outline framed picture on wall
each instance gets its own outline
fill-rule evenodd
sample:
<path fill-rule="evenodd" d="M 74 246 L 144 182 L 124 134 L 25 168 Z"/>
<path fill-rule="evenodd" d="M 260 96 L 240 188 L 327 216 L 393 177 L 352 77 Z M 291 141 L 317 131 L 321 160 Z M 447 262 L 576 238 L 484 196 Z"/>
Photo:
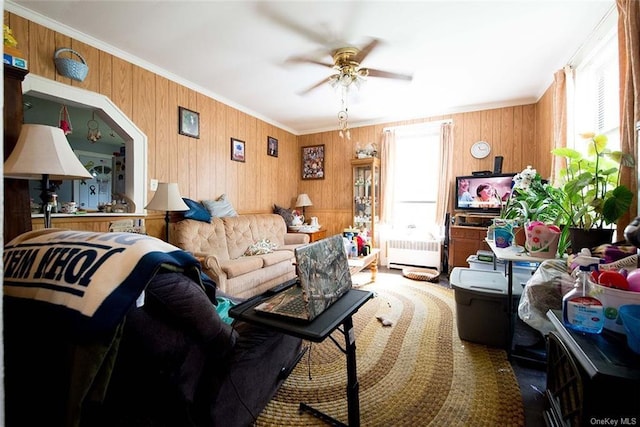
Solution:
<path fill-rule="evenodd" d="M 267 139 L 267 153 L 269 156 L 278 157 L 278 140 L 275 138 L 268 136 Z"/>
<path fill-rule="evenodd" d="M 245 142 L 232 137 L 231 140 L 231 160 L 241 162 L 245 162 Z"/>
<path fill-rule="evenodd" d="M 302 147 L 302 179 L 324 179 L 325 177 L 324 167 L 325 163 L 325 144 L 320 145 L 308 146 Z"/>
<path fill-rule="evenodd" d="M 185 108 L 183 107 L 179 107 L 179 134 L 187 136 L 194 138 L 199 138 L 200 133 L 199 130 L 199 113 Z"/>

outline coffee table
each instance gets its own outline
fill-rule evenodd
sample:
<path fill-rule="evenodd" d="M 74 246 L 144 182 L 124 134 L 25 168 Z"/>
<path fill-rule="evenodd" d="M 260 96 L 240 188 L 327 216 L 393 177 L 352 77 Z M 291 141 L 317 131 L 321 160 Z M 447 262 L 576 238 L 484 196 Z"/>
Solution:
<path fill-rule="evenodd" d="M 359 272 L 368 267 L 370 267 L 371 273 L 371 280 L 365 284 L 371 283 L 375 282 L 377 273 L 377 266 L 380 249 L 376 248 L 372 248 L 370 254 L 364 256 L 360 256 L 356 258 L 349 258 L 348 261 L 349 268 L 351 275 L 353 275 Z"/>

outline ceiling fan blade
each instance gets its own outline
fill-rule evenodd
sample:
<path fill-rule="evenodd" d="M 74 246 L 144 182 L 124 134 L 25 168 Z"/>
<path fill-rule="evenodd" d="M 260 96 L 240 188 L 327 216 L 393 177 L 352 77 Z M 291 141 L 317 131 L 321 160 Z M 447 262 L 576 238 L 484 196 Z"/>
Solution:
<path fill-rule="evenodd" d="M 309 58 L 301 57 L 292 57 L 288 59 L 287 58 L 287 62 L 292 63 L 310 63 L 332 68 L 334 67 L 334 64 L 329 63 L 325 63 L 320 61 Z"/>
<path fill-rule="evenodd" d="M 266 2 L 257 2 L 257 7 L 256 5 L 257 12 L 261 14 L 283 28 L 290 30 L 313 42 L 317 43 L 324 46 L 328 44 L 330 40 L 326 35 L 312 30 L 306 26 L 289 19 L 288 18 L 272 9 Z"/>
<path fill-rule="evenodd" d="M 327 83 L 336 78 L 335 75 L 333 75 L 326 78 L 312 86 L 302 91 L 298 92 L 299 95 L 305 95 L 312 91 L 313 90 Z"/>
<path fill-rule="evenodd" d="M 377 39 L 372 39 L 364 48 L 360 50 L 358 54 L 353 58 L 355 62 L 360 63 L 361 63 L 379 43 L 380 41 Z"/>
<path fill-rule="evenodd" d="M 400 80 L 411 81 L 413 77 L 410 75 L 402 74 L 373 69 L 365 69 L 361 68 L 359 72 L 365 71 L 369 77 L 376 77 L 396 79 Z"/>

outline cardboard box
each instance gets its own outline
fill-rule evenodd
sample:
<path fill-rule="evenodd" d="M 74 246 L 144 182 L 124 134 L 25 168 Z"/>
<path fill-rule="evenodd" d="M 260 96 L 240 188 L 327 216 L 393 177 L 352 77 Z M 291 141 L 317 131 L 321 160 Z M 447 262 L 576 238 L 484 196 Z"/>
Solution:
<path fill-rule="evenodd" d="M 3 53 L 3 58 L 4 64 L 6 64 L 19 68 L 26 70 L 28 69 L 27 66 L 27 60 L 23 58 L 13 56 L 7 53 Z"/>

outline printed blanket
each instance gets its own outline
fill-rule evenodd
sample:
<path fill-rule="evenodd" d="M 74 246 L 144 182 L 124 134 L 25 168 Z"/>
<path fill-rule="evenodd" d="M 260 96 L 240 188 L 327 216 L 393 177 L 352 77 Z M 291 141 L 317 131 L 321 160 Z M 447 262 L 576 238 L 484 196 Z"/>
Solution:
<path fill-rule="evenodd" d="M 200 278 L 200 263 L 191 254 L 156 238 L 140 234 L 112 232 L 106 233 L 73 231 L 57 229 L 46 229 L 24 233 L 5 245 L 3 258 L 4 266 L 4 295 L 13 297 L 32 299 L 63 307 L 86 322 L 85 326 L 92 330 L 102 330 L 114 328 L 120 322 L 153 277 L 164 268 L 177 268 L 202 285 Z"/>

